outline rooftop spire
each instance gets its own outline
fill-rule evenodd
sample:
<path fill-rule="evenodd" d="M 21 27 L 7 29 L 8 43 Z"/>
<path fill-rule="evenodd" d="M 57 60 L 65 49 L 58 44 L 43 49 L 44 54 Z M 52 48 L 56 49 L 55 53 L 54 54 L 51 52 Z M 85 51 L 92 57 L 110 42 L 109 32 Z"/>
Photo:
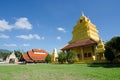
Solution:
<path fill-rule="evenodd" d="M 84 16 L 84 12 L 82 10 L 82 16 Z"/>

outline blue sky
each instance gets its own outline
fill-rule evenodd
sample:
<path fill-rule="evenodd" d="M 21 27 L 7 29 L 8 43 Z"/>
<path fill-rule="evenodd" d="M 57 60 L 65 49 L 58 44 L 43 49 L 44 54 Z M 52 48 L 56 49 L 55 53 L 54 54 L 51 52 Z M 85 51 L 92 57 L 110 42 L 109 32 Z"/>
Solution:
<path fill-rule="evenodd" d="M 84 12 L 85 16 L 86 16 L 90 19 L 92 23 L 96 25 L 97 29 L 99 30 L 99 34 L 103 41 L 107 41 L 111 39 L 114 36 L 119 36 L 120 34 L 120 25 L 119 27 L 120 19 L 120 9 L 119 11 L 120 5 L 119 6 L 120 0 L 0 0 L 0 49 L 17 50 L 21 50 L 25 51 L 29 50 L 33 48 L 38 48 L 47 50 L 48 52 L 52 52 L 54 47 L 55 48 L 59 49 L 58 50 L 70 41 L 72 37 L 72 33 L 73 28 L 76 24 L 78 19 L 81 17 L 82 11 Z"/>

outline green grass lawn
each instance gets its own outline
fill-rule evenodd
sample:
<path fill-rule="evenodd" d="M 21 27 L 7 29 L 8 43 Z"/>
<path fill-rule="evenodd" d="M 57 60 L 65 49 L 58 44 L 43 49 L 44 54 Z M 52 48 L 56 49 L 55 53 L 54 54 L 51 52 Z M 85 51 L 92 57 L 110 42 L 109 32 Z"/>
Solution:
<path fill-rule="evenodd" d="M 32 64 L 30 65 L 0 65 L 0 80 L 120 80 L 120 68 L 118 67 L 109 68 L 99 67 L 88 67 L 87 64 L 60 64 L 62 65 L 58 64 Z"/>

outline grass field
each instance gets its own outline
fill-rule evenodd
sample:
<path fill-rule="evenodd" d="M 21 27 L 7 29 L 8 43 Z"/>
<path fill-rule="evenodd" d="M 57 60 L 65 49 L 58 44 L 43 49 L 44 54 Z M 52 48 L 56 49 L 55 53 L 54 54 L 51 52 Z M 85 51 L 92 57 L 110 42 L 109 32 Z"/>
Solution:
<path fill-rule="evenodd" d="M 29 65 L 0 65 L 0 80 L 120 80 L 120 68 L 118 67 L 109 68 L 99 67 L 88 67 L 87 64 L 61 64 L 63 65 L 57 64 L 31 64 Z"/>

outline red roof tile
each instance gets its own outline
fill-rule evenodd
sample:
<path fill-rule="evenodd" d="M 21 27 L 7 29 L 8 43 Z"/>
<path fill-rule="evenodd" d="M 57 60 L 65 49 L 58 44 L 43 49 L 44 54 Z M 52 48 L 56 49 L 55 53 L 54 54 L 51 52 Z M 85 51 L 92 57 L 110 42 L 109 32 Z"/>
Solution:
<path fill-rule="evenodd" d="M 89 40 L 85 40 L 73 43 L 71 43 L 62 48 L 61 50 L 65 50 L 76 47 L 82 46 L 86 46 L 91 44 L 95 44 L 96 42 L 90 39 Z"/>

